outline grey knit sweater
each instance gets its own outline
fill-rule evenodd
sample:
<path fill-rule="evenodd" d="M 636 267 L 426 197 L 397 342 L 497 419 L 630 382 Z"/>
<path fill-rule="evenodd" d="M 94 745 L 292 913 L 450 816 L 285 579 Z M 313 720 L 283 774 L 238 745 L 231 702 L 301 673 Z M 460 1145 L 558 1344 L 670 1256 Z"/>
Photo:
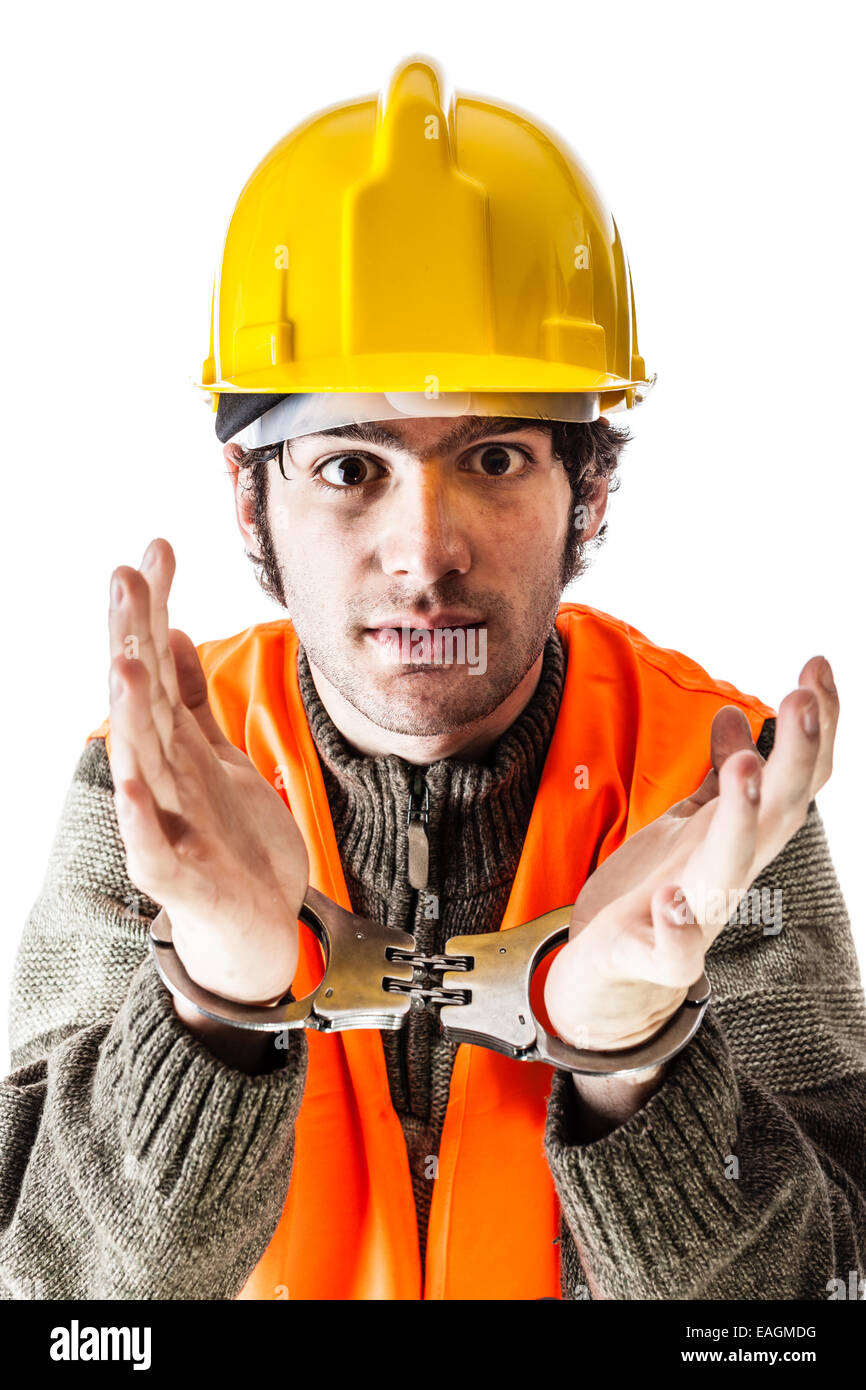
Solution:
<path fill-rule="evenodd" d="M 81 755 L 64 806 L 43 886 L 24 927 L 13 983 L 10 1036 L 13 1072 L 0 1086 L 0 1293 L 6 1298 L 233 1298 L 276 1229 L 290 1180 L 294 1129 L 306 1072 L 306 1039 L 296 1032 L 275 1071 L 251 1077 L 220 1063 L 181 1023 L 149 959 L 146 930 L 158 907 L 130 883 L 114 811 L 111 775 L 103 740 L 93 740 Z M 697 1036 L 670 1064 L 660 1088 L 630 1120 L 592 1144 L 578 1138 L 571 1077 L 554 1072 L 544 1145 L 562 1208 L 562 1292 L 567 1299 L 589 1298 L 589 1281 L 608 1298 L 826 1299 L 829 1280 L 866 1272 L 866 1011 L 847 914 L 814 802 L 806 823 L 754 885 L 783 890 L 784 926 L 777 937 L 733 920 L 711 948 L 707 965 L 715 996 Z M 300 686 L 320 757 L 353 907 L 385 923 L 413 931 L 427 950 L 451 935 L 495 929 L 507 901 L 562 690 L 564 653 L 553 631 L 536 695 L 482 764 L 448 758 L 425 769 L 430 798 L 430 867 L 426 891 L 407 885 L 405 824 L 410 768 L 398 757 L 363 758 L 353 753 L 327 716 L 299 651 Z M 419 1011 L 403 1034 L 383 1034 L 392 1097 L 406 1137 L 423 1248 L 431 1186 L 426 1159 L 437 1152 L 453 1056 L 432 1015 Z M 766 721 L 760 751 L 771 747 L 774 721 Z"/>

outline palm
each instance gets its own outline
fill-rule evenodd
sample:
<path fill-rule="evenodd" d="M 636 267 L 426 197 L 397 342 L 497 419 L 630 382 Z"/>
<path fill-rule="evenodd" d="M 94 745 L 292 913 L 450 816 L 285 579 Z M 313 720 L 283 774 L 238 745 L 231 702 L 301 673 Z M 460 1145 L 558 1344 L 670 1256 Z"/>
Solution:
<path fill-rule="evenodd" d="M 206 679 L 194 645 L 184 631 L 168 628 L 167 603 L 175 559 L 168 543 L 158 540 L 148 576 L 130 567 L 119 567 L 114 576 L 125 586 L 111 606 L 109 621 L 112 654 L 111 765 L 117 795 L 118 826 L 126 848 L 128 873 L 133 883 L 163 906 L 171 920 L 174 945 L 190 976 L 203 987 L 230 997 L 258 1001 L 282 995 L 292 980 L 297 960 L 297 919 L 308 882 L 308 859 L 301 833 L 279 791 L 225 735 L 210 708 Z"/>
<path fill-rule="evenodd" d="M 701 976 L 706 951 L 756 877 L 777 855 L 806 818 L 809 802 L 830 775 L 838 704 L 836 693 L 818 685 L 821 661 L 815 657 L 801 671 L 800 687 L 781 703 L 773 752 L 765 763 L 755 749 L 746 717 L 731 706 L 716 713 L 711 732 L 712 769 L 696 791 L 626 841 L 597 868 L 583 886 L 572 911 L 569 941 L 553 961 L 545 987 L 545 1001 L 553 1026 L 565 1039 L 587 1047 L 630 1046 L 648 1037 L 678 1008 L 690 985 Z M 818 716 L 815 732 L 807 733 L 803 718 L 810 712 Z M 759 799 L 752 802 L 745 793 L 749 782 L 758 783 Z M 678 903 L 674 920 L 667 914 Z"/>

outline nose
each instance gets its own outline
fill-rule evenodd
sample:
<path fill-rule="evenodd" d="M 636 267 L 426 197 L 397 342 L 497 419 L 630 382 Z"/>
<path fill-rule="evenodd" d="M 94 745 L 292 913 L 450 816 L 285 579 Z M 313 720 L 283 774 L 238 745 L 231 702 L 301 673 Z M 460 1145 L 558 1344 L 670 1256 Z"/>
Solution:
<path fill-rule="evenodd" d="M 437 467 L 428 462 L 407 470 L 393 489 L 384 508 L 379 544 L 382 568 L 385 573 L 427 584 L 434 583 L 451 573 L 466 573 L 470 567 L 471 557 L 465 509 Z"/>

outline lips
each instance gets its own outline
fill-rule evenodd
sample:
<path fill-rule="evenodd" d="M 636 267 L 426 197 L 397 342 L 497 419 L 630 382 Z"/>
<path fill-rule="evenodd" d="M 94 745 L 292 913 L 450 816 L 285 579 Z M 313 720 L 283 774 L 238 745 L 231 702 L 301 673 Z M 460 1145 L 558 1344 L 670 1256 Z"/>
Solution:
<path fill-rule="evenodd" d="M 373 632 L 388 629 L 405 629 L 433 631 L 440 628 L 478 627 L 483 624 L 484 619 L 463 614 L 456 610 L 441 610 L 440 612 L 421 615 L 404 614 L 391 617 L 378 621 L 366 629 Z"/>

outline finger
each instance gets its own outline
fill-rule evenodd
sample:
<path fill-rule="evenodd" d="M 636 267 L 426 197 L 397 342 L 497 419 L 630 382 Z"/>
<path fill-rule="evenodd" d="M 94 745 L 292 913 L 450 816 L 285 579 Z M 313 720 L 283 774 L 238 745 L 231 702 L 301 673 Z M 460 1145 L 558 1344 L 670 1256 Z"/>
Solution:
<path fill-rule="evenodd" d="M 816 695 L 805 685 L 787 694 L 779 708 L 774 745 L 762 775 L 762 816 L 760 850 L 762 857 L 773 858 L 804 822 L 810 800 L 820 744 L 820 723 Z"/>
<path fill-rule="evenodd" d="M 751 750 L 763 765 L 766 761 L 758 751 L 753 739 L 749 722 L 743 710 L 736 706 L 728 705 L 717 711 L 712 721 L 710 739 L 710 751 L 711 767 L 700 787 L 687 798 L 671 807 L 667 814 L 676 817 L 688 816 L 719 795 L 719 772 L 724 762 L 739 751 Z"/>
<path fill-rule="evenodd" d="M 718 794 L 718 775 L 715 769 L 711 768 L 701 784 L 691 795 L 671 806 L 666 813 L 669 817 L 678 818 L 683 818 L 691 816 L 704 805 L 715 798 Z"/>
<path fill-rule="evenodd" d="M 679 878 L 694 919 L 703 929 L 707 946 L 720 934 L 752 880 L 761 815 L 761 784 L 764 768 L 757 752 L 744 749 L 728 756 L 723 762 L 719 776 L 719 798 L 703 841 L 690 857 Z"/>
<path fill-rule="evenodd" d="M 112 733 L 113 771 L 116 782 L 130 779 L 144 781 L 160 805 L 169 811 L 180 813 L 180 806 L 173 775 L 166 759 L 163 744 L 154 720 L 150 691 L 150 676 L 143 663 L 137 659 L 127 658 L 121 654 L 113 660 L 110 670 L 110 718 Z"/>
<path fill-rule="evenodd" d="M 798 681 L 798 686 L 812 691 L 818 701 L 819 746 L 810 789 L 810 800 L 829 779 L 832 772 L 834 746 L 840 706 L 832 668 L 829 662 L 823 656 L 814 656 L 802 668 Z"/>
<path fill-rule="evenodd" d="M 159 674 L 169 702 L 173 705 L 178 704 L 179 696 L 176 672 L 168 641 L 168 598 L 176 567 L 174 552 L 169 542 L 160 537 L 150 542 L 143 555 L 141 569 L 150 590 L 150 623 Z"/>
<path fill-rule="evenodd" d="M 115 799 L 119 829 L 126 849 L 128 874 L 133 884 L 160 902 L 166 890 L 176 885 L 178 877 L 186 868 L 184 861 L 179 858 L 161 823 L 159 809 L 148 787 L 140 778 L 123 779 L 116 784 Z"/>
<path fill-rule="evenodd" d="M 111 729 L 111 738 L 109 742 L 109 762 L 115 791 L 122 781 L 138 779 L 142 776 L 135 747 L 124 727 L 120 709 L 120 700 L 125 696 L 125 685 L 122 679 L 123 671 L 121 666 L 119 675 L 115 675 L 115 664 L 123 660 L 122 654 L 115 657 L 109 668 L 109 718 Z"/>
<path fill-rule="evenodd" d="M 184 705 L 195 717 L 200 729 L 212 746 L 223 754 L 240 752 L 225 735 L 217 722 L 209 704 L 207 682 L 196 648 L 190 637 L 180 629 L 169 629 L 168 640 L 177 675 L 179 694 Z"/>
<path fill-rule="evenodd" d="M 141 775 L 134 748 L 114 725 L 116 711 L 115 703 L 123 688 L 115 679 L 113 672 L 113 662 L 120 656 L 126 653 L 122 623 L 119 613 L 120 605 L 125 595 L 125 587 L 115 571 L 110 580 L 110 599 L 108 615 L 110 660 L 108 677 L 109 693 L 109 715 L 112 736 L 108 748 L 109 763 L 115 790 L 123 779 L 135 779 Z"/>
<path fill-rule="evenodd" d="M 150 591 L 146 580 L 135 568 L 120 565 L 113 573 L 111 585 L 111 603 L 109 619 L 112 660 L 121 655 L 141 662 L 148 673 L 153 720 L 167 754 L 171 750 L 174 725 L 174 710 L 161 679 L 158 659 L 150 626 Z"/>
<path fill-rule="evenodd" d="M 766 761 L 757 751 L 752 735 L 749 721 L 743 710 L 736 706 L 728 705 L 717 711 L 714 717 L 711 728 L 711 760 L 713 768 L 718 772 L 727 758 L 744 749 L 753 751 L 762 764 Z"/>

